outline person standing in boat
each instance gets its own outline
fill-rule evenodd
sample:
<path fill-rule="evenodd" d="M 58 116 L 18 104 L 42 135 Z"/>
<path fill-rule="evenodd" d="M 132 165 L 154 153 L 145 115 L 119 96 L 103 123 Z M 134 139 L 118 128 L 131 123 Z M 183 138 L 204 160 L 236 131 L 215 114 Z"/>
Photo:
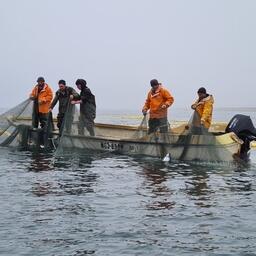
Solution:
<path fill-rule="evenodd" d="M 196 126 L 201 126 L 207 130 L 208 130 L 211 124 L 214 100 L 212 95 L 209 95 L 204 87 L 200 87 L 197 92 L 198 94 L 198 98 L 191 106 L 192 109 L 195 110 L 196 117 L 195 114 L 193 120 L 193 125 Z"/>
<path fill-rule="evenodd" d="M 55 96 L 51 104 L 49 111 L 53 111 L 52 110 L 59 101 L 59 105 L 57 119 L 57 126 L 61 135 L 63 128 L 63 123 L 66 112 L 70 110 L 69 107 L 69 103 L 71 99 L 72 101 L 74 97 L 78 97 L 79 95 L 72 87 L 66 86 L 66 81 L 64 80 L 59 80 L 58 85 L 59 87 L 60 88 L 56 91 Z M 67 132 L 69 132 L 71 128 L 72 122 L 72 120 L 67 120 L 66 126 Z"/>
<path fill-rule="evenodd" d="M 32 124 L 33 128 L 38 128 L 40 122 L 40 127 L 43 128 L 46 126 L 48 119 L 48 115 L 51 102 L 53 97 L 53 93 L 51 88 L 50 87 L 46 82 L 45 84 L 45 80 L 42 76 L 37 79 L 37 83 L 32 90 L 31 94 L 30 95 L 30 99 L 34 101 L 33 111 L 32 118 Z"/>
<path fill-rule="evenodd" d="M 71 104 L 80 104 L 80 114 L 79 118 L 78 131 L 79 135 L 84 135 L 84 130 L 85 126 L 91 136 L 95 136 L 94 127 L 94 120 L 96 116 L 96 106 L 95 97 L 87 86 L 87 82 L 83 79 L 77 79 L 76 83 L 77 87 L 80 91 L 80 95 L 78 97 L 74 97 L 74 100 L 71 101 Z"/>
<path fill-rule="evenodd" d="M 142 112 L 145 116 L 147 113 L 149 109 L 149 116 L 150 114 L 148 125 L 149 125 L 148 134 L 150 134 L 157 131 L 158 127 L 159 128 L 161 133 L 169 132 L 168 131 L 168 121 L 167 116 L 168 112 L 167 111 L 169 107 L 173 104 L 174 100 L 174 99 L 170 92 L 159 83 L 157 79 L 153 79 L 150 81 L 151 89 L 148 93 Z"/>

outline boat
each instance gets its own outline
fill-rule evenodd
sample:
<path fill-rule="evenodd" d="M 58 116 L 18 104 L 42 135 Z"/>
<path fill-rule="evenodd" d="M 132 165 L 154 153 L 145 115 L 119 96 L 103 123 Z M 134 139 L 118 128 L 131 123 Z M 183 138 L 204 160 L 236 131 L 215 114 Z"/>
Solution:
<path fill-rule="evenodd" d="M 244 159 L 248 158 L 251 147 L 251 142 L 256 141 L 256 131 L 249 116 L 239 115 L 234 116 L 229 123 L 213 123 L 208 133 L 191 133 L 187 127 L 187 122 L 172 125 L 166 133 L 157 132 L 147 135 L 147 128 L 144 124 L 139 126 L 95 123 L 95 136 L 90 136 L 88 132 L 81 136 L 78 132 L 78 118 L 72 118 L 72 123 L 70 131 L 64 129 L 61 135 L 56 131 L 49 129 L 45 131 L 39 128 L 31 128 L 31 117 L 20 114 L 29 104 L 25 102 L 18 108 L 23 110 L 18 115 L 10 116 L 11 111 L 1 116 L 0 129 L 0 138 L 2 138 L 0 145 L 5 146 L 17 146 L 26 150 L 35 150 L 44 148 L 44 150 L 67 149 L 78 149 L 90 151 L 113 152 L 121 154 L 146 156 L 163 158 L 167 156 L 171 160 L 194 161 L 221 162 L 230 162 L 239 159 Z M 45 144 L 42 145 L 42 137 Z"/>
<path fill-rule="evenodd" d="M 141 127 L 129 125 L 104 124 L 100 123 L 95 123 L 95 136 L 90 136 L 89 134 L 79 135 L 77 129 L 77 123 L 73 124 L 72 132 L 68 133 L 64 132 L 60 138 L 59 133 L 53 131 L 48 139 L 47 148 L 58 148 L 70 150 L 76 149 L 85 150 L 90 152 L 94 151 L 101 152 L 112 152 L 120 154 L 156 157 L 163 159 L 167 154 L 170 160 L 196 161 L 217 162 L 230 162 L 243 157 L 247 155 L 249 150 L 243 152 L 243 146 L 244 142 L 233 132 L 226 132 L 222 131 L 224 125 L 219 123 L 212 125 L 210 134 L 187 134 L 183 132 L 186 128 L 186 123 L 171 128 L 168 133 L 162 133 L 158 132 L 148 135 L 146 127 Z M 24 124 L 30 120 L 15 120 L 22 123 L 23 132 L 19 134 L 19 145 L 26 149 L 33 150 L 40 147 L 38 141 L 42 130 L 33 128 L 30 125 Z M 24 133 L 24 127 L 28 130 Z"/>
<path fill-rule="evenodd" d="M 222 162 L 228 162 L 233 161 L 236 157 L 240 156 L 243 141 L 238 138 L 234 132 L 221 134 L 214 136 L 212 134 L 208 135 L 189 135 L 182 133 L 184 126 L 180 126 L 175 129 L 170 130 L 168 133 L 162 133 L 157 132 L 150 135 L 146 135 L 146 130 L 142 130 L 138 132 L 138 127 L 118 125 L 101 124 L 97 124 L 95 128 L 96 136 L 93 137 L 88 135 L 63 134 L 61 141 L 61 147 L 70 149 L 74 148 L 91 150 L 117 152 L 118 153 L 130 155 L 139 155 L 163 158 L 167 155 L 173 160 L 196 161 L 204 161 L 211 162 L 215 161 Z M 135 133 L 141 133 L 141 136 L 134 136 Z"/>

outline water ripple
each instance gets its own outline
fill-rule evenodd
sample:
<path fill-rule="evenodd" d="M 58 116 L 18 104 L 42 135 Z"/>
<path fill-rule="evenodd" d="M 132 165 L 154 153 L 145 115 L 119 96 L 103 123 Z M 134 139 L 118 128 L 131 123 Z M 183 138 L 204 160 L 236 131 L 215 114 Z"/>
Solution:
<path fill-rule="evenodd" d="M 256 248 L 255 221 L 256 189 L 256 166 L 254 162 L 241 166 L 200 165 L 191 163 L 165 163 L 157 159 L 122 156 L 112 154 L 104 155 L 93 155 L 76 152 L 61 155 L 49 154 L 36 154 L 1 148 L 0 196 L 1 201 L 0 238 L 0 250 L 2 255 L 144 255 L 255 255 Z"/>

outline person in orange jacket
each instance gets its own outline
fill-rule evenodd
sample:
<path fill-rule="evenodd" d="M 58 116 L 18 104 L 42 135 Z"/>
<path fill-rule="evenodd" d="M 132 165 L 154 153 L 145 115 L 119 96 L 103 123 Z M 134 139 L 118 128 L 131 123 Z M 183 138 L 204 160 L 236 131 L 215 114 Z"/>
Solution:
<path fill-rule="evenodd" d="M 196 112 L 199 116 L 199 122 L 204 128 L 208 130 L 211 124 L 214 100 L 212 95 L 209 95 L 204 87 L 200 87 L 197 92 L 198 94 L 198 98 L 191 106 L 192 109 L 196 111 Z"/>
<path fill-rule="evenodd" d="M 53 94 L 52 90 L 49 85 L 46 82 L 45 84 L 45 80 L 42 76 L 37 79 L 37 83 L 32 90 L 31 94 L 30 95 L 30 99 L 34 101 L 32 123 L 33 128 L 38 128 L 39 122 L 41 128 L 44 128 L 46 124 L 48 119 L 48 115 L 50 107 L 51 102 L 53 98 Z"/>
<path fill-rule="evenodd" d="M 151 87 L 152 87 L 148 94 L 143 108 L 142 111 L 143 114 L 146 115 L 149 109 L 149 116 L 150 114 L 148 125 L 149 125 L 148 134 L 150 134 L 157 131 L 158 127 L 159 128 L 161 133 L 168 132 L 168 128 L 167 109 L 173 104 L 174 100 L 174 99 L 170 92 L 159 83 L 157 79 L 152 79 L 150 82 Z"/>

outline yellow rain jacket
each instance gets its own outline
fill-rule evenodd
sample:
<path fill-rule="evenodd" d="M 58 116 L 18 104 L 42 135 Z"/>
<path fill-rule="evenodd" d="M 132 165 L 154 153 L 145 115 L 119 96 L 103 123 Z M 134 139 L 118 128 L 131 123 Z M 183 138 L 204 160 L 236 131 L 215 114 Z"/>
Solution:
<path fill-rule="evenodd" d="M 203 127 L 209 128 L 211 124 L 214 100 L 212 95 L 208 95 L 208 96 L 204 98 L 201 100 L 198 99 L 194 104 L 192 104 L 191 108 L 195 110 L 199 115 L 201 119 L 201 123 L 205 126 Z"/>
<path fill-rule="evenodd" d="M 150 118 L 162 118 L 167 117 L 167 108 L 173 104 L 174 100 L 173 96 L 171 95 L 169 91 L 160 85 L 159 86 L 158 88 L 154 93 L 152 89 L 151 89 L 148 94 L 144 105 L 143 110 L 144 111 L 150 110 Z M 164 104 L 167 107 L 163 108 Z"/>
<path fill-rule="evenodd" d="M 51 89 L 48 84 L 46 84 L 45 82 L 44 87 L 38 94 L 38 85 L 35 86 L 32 91 L 30 95 L 30 97 L 33 97 L 34 99 L 38 99 L 38 112 L 41 113 L 48 113 L 49 111 L 50 106 L 53 96 L 52 90 Z"/>

